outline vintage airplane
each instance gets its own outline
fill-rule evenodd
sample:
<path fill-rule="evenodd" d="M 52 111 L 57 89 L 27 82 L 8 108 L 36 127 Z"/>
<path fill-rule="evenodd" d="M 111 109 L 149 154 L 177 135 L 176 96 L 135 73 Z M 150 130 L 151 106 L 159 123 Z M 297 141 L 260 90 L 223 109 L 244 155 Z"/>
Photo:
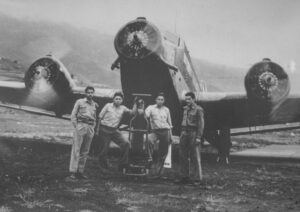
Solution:
<path fill-rule="evenodd" d="M 120 68 L 122 89 L 125 96 L 125 105 L 131 107 L 134 93 L 150 94 L 153 98 L 158 92 L 164 92 L 166 96 L 166 104 L 170 109 L 174 127 L 174 134 L 178 135 L 180 130 L 181 114 L 184 95 L 187 91 L 195 91 L 197 98 L 197 103 L 203 107 L 205 112 L 205 139 L 218 149 L 220 155 L 227 158 L 231 147 L 230 136 L 230 129 L 234 128 L 295 122 L 300 122 L 300 95 L 289 96 L 290 84 L 287 73 L 277 64 L 266 58 L 251 67 L 245 77 L 245 86 L 246 92 L 237 93 L 211 92 L 207 91 L 205 82 L 199 78 L 193 66 L 187 47 L 181 38 L 169 32 L 163 32 L 144 18 L 140 17 L 128 23 L 120 29 L 115 38 L 114 45 L 119 56 L 112 64 L 112 69 Z M 75 100 L 83 96 L 83 88 L 76 87 L 70 75 L 61 62 L 51 56 L 46 56 L 34 62 L 27 71 L 24 79 L 25 83 L 0 82 L 0 101 L 23 105 L 28 105 L 54 111 L 58 117 L 70 112 Z M 95 96 L 100 107 L 110 100 L 114 91 L 110 89 L 97 89 Z M 152 103 L 154 99 L 149 99 L 146 104 Z"/>

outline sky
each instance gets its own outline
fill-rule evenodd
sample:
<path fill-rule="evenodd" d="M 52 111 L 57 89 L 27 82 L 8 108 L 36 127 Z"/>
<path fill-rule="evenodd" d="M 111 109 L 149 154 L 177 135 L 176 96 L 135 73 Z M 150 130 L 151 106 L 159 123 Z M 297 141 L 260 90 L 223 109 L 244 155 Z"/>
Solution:
<path fill-rule="evenodd" d="M 119 28 L 129 21 L 141 16 L 145 17 L 160 28 L 168 31 L 175 32 L 184 39 L 192 56 L 213 62 L 243 68 L 248 68 L 266 56 L 291 71 L 300 71 L 300 0 L 294 0 L 106 0 L 0 0 L 0 12 L 13 17 L 35 21 L 47 21 L 57 23 L 67 23 L 80 28 L 91 28 L 105 34 L 115 35 Z"/>

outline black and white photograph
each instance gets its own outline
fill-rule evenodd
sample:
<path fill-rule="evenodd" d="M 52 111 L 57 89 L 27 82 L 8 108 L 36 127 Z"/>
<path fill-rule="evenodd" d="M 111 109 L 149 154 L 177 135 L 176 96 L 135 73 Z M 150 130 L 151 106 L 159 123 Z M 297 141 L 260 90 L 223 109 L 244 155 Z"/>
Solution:
<path fill-rule="evenodd" d="M 300 212 L 300 0 L 0 0 L 0 212 L 61 212 L 252 212 Z"/>

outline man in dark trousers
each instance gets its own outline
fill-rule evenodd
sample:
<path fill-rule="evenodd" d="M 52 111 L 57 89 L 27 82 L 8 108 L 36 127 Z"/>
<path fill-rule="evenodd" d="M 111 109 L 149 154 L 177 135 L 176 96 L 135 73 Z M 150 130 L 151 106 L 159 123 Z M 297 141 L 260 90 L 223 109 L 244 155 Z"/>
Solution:
<path fill-rule="evenodd" d="M 185 94 L 185 98 L 186 106 L 184 107 L 182 125 L 182 129 L 180 139 L 180 154 L 181 178 L 177 183 L 187 183 L 191 182 L 189 174 L 189 158 L 196 158 L 196 148 L 198 148 L 198 145 L 201 145 L 201 138 L 203 134 L 204 124 L 204 113 L 202 108 L 196 104 L 195 99 L 195 95 L 192 91 Z"/>
<path fill-rule="evenodd" d="M 168 147 L 171 142 L 172 130 L 172 123 L 169 108 L 164 105 L 165 99 L 165 97 L 163 93 L 159 93 L 156 98 L 156 104 L 148 106 L 145 111 L 146 117 L 150 119 L 151 132 L 149 136 L 149 140 L 151 144 L 152 148 L 151 149 L 153 155 L 153 149 L 156 142 L 159 141 L 159 147 L 157 152 L 157 156 L 158 157 L 154 158 L 157 168 L 156 169 L 156 174 L 160 174 L 160 170 L 161 170 L 168 152 Z"/>
<path fill-rule="evenodd" d="M 124 96 L 121 92 L 116 92 L 113 97 L 113 103 L 108 103 L 104 106 L 99 115 L 98 125 L 96 128 L 96 134 L 99 135 L 99 140 L 103 143 L 102 148 L 100 151 L 99 159 L 100 165 L 102 169 L 108 169 L 108 153 L 109 145 L 110 141 L 114 141 L 121 149 L 121 156 L 119 164 L 119 169 L 120 171 L 128 166 L 128 154 L 130 145 L 128 139 L 124 137 L 124 135 L 120 132 L 118 128 L 123 117 L 126 113 L 132 115 L 136 109 L 136 104 L 133 110 L 128 109 L 126 106 L 122 105 Z"/>
<path fill-rule="evenodd" d="M 75 104 L 71 114 L 71 121 L 74 127 L 74 136 L 72 148 L 71 153 L 69 170 L 71 174 L 70 174 L 69 178 L 72 180 L 79 179 L 86 179 L 87 177 L 83 174 L 85 165 L 88 155 L 93 136 L 94 136 L 94 130 L 96 123 L 96 111 L 98 107 L 97 103 L 93 101 L 93 98 L 95 89 L 89 85 L 85 90 L 86 97 L 82 99 L 78 99 Z"/>

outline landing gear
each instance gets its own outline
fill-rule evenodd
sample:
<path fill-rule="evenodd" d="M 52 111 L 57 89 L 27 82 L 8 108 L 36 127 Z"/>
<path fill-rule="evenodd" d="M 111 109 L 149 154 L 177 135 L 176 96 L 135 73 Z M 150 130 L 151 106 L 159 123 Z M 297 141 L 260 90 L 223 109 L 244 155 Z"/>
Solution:
<path fill-rule="evenodd" d="M 208 139 L 211 144 L 218 150 L 218 153 L 216 161 L 219 162 L 224 162 L 225 164 L 229 164 L 229 161 L 230 149 L 232 145 L 230 137 L 230 128 L 226 127 L 219 130 L 214 131 L 209 133 Z"/>
<path fill-rule="evenodd" d="M 220 154 L 218 154 L 216 161 L 218 163 L 222 162 Z M 228 166 L 229 164 L 229 156 L 225 156 L 225 161 L 224 161 Z"/>
<path fill-rule="evenodd" d="M 54 109 L 55 116 L 58 118 L 61 118 L 63 116 L 63 112 L 62 108 L 64 108 L 59 104 L 57 104 Z"/>
<path fill-rule="evenodd" d="M 218 153 L 217 162 L 221 162 L 223 161 L 227 164 L 229 164 L 229 161 L 230 149 L 232 145 L 230 137 L 230 128 L 224 128 L 220 130 L 219 129 L 219 133 L 218 138 L 219 136 L 218 143 L 219 141 L 218 149 Z"/>

